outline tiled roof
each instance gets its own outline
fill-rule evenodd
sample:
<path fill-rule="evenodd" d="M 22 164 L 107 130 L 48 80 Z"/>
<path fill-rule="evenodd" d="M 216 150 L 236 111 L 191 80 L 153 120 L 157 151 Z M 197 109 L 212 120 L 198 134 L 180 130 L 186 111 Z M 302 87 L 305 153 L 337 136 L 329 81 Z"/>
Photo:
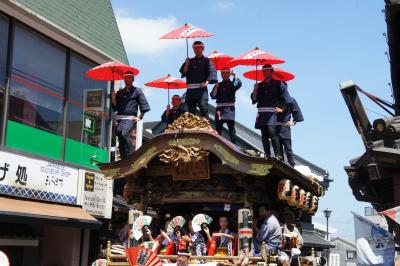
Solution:
<path fill-rule="evenodd" d="M 336 245 L 326 240 L 315 233 L 316 232 L 304 230 L 302 232 L 303 242 L 303 246 L 308 247 L 322 248 L 325 249 L 330 248 L 334 248 L 335 246 Z"/>

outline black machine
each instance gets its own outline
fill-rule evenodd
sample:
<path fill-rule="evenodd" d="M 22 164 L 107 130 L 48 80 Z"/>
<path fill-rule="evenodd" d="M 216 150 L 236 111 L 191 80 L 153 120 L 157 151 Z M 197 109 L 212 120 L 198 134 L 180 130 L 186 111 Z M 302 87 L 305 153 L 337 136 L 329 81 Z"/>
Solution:
<path fill-rule="evenodd" d="M 364 143 L 366 151 L 361 156 L 351 160 L 350 165 L 345 167 L 348 177 L 348 181 L 351 188 L 356 199 L 360 201 L 370 202 L 378 212 L 400 205 L 400 26 L 400 0 L 385 0 L 386 5 L 385 10 L 387 26 L 387 38 L 389 49 L 393 93 L 394 103 L 390 103 L 366 92 L 351 82 L 345 82 L 341 84 L 341 92 L 348 107 L 354 123 Z M 358 95 L 358 93 L 363 93 L 369 98 L 389 113 L 388 117 L 370 122 Z M 395 231 L 397 236 L 395 240 L 397 244 L 400 244 L 400 226 L 388 219 L 389 231 Z"/>

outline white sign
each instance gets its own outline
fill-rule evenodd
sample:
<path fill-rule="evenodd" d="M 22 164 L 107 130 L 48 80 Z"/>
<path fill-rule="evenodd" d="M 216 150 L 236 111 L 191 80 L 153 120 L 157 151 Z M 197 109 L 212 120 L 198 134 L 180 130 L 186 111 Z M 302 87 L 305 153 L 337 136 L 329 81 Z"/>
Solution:
<path fill-rule="evenodd" d="M 81 189 L 80 203 L 85 211 L 90 214 L 95 216 L 102 217 L 109 219 L 111 218 L 112 209 L 113 193 L 112 180 L 106 180 L 102 174 L 92 172 L 84 170 L 79 170 Z"/>
<path fill-rule="evenodd" d="M 0 151 L 0 194 L 4 194 L 9 195 L 35 199 L 72 204 L 77 204 L 77 195 L 79 174 L 78 169 L 73 168 L 47 161 L 35 159 L 7 152 Z"/>

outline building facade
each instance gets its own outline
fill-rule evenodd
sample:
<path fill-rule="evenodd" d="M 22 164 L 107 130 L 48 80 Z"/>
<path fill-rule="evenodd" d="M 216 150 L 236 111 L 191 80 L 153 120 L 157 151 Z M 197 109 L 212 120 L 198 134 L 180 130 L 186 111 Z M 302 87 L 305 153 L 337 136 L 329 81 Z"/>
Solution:
<path fill-rule="evenodd" d="M 85 75 L 89 69 L 111 60 L 116 60 L 127 63 L 127 58 L 116 22 L 110 0 L 74 0 L 70 1 L 52 0 L 17 0 L 0 2 L 0 223 L 2 228 L 0 236 L 0 247 L 8 256 L 12 265 L 87 265 L 91 252 L 89 243 L 93 241 L 94 229 L 101 227 L 103 221 L 111 218 L 112 198 L 112 182 L 103 178 L 95 162 L 109 162 L 111 130 L 109 98 L 110 92 L 108 83 L 88 79 Z"/>
<path fill-rule="evenodd" d="M 357 252 L 356 246 L 355 245 L 354 240 L 350 240 L 344 239 L 338 237 L 331 240 L 331 242 L 335 244 L 335 248 L 330 249 L 330 265 L 333 266 L 356 266 Z"/>

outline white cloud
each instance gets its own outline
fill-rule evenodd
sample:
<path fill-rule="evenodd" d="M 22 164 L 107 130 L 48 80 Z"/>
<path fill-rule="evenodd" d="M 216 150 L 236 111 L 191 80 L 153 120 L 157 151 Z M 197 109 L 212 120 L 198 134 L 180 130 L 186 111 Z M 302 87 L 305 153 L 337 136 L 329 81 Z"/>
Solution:
<path fill-rule="evenodd" d="M 170 49 L 184 46 L 184 40 L 160 40 L 159 38 L 167 33 L 180 26 L 176 17 L 172 16 L 155 18 L 148 18 L 140 17 L 130 14 L 125 10 L 118 10 L 116 13 L 116 18 L 125 48 L 128 54 L 132 55 L 135 54 L 154 54 L 163 52 Z"/>
<path fill-rule="evenodd" d="M 219 2 L 214 5 L 214 9 L 221 10 L 225 10 L 233 7 L 236 5 L 232 2 L 224 1 L 223 2 Z"/>

